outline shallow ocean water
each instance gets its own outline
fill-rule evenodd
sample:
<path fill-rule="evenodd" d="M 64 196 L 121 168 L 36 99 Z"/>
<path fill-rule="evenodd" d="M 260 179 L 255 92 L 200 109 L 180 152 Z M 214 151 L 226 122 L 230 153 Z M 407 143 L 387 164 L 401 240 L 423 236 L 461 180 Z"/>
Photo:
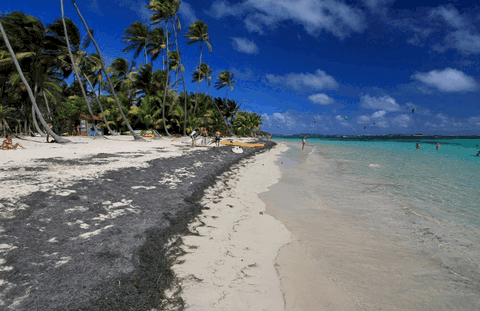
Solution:
<path fill-rule="evenodd" d="M 322 254 L 326 249 L 318 239 L 316 228 L 324 226 L 329 212 L 334 212 L 335 217 L 352 223 L 378 236 L 387 237 L 415 251 L 408 256 L 418 264 L 411 264 L 416 270 L 410 275 L 400 273 L 392 278 L 413 277 L 410 284 L 406 280 L 397 292 L 408 291 L 409 286 L 429 287 L 429 292 L 436 292 L 432 299 L 445 299 L 443 304 L 437 301 L 437 306 L 449 306 L 444 309 L 471 310 L 480 308 L 480 299 L 474 298 L 480 294 L 480 157 L 476 157 L 478 140 L 466 139 L 440 140 L 441 150 L 435 150 L 436 141 L 420 141 L 421 150 L 415 148 L 416 142 L 380 141 L 349 141 L 318 139 L 307 139 L 305 150 L 301 150 L 300 139 L 274 139 L 287 144 L 290 148 L 279 161 L 284 177 L 280 182 L 289 183 L 294 194 L 310 204 L 284 206 L 284 214 L 303 226 L 298 232 L 302 243 L 310 248 L 310 254 L 317 255 L 324 261 L 329 259 Z M 369 289 L 361 293 L 357 283 L 350 291 L 358 290 L 362 308 L 392 307 L 373 297 L 367 298 Z M 435 310 L 435 306 L 420 296 L 409 305 L 405 304 L 402 308 L 411 310 L 428 305 Z M 379 253 L 385 260 L 394 259 L 387 252 Z M 382 286 L 388 286 L 389 282 L 378 282 L 376 290 L 380 291 Z M 358 249 L 357 257 L 364 251 Z M 400 268 L 402 264 L 398 263 L 395 267 Z M 384 292 L 385 297 L 392 293 Z M 389 274 L 385 273 L 384 278 L 388 278 Z"/>

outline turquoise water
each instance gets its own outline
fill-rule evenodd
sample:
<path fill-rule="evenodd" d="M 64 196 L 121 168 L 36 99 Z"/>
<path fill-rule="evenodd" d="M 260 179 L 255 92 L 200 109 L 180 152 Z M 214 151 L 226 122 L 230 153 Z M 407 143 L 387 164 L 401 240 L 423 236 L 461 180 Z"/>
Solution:
<path fill-rule="evenodd" d="M 480 157 L 475 156 L 479 150 L 480 140 L 466 139 L 460 139 L 440 140 L 441 149 L 436 151 L 436 141 L 426 141 L 419 140 L 421 147 L 419 151 L 415 147 L 416 142 L 380 141 L 346 141 L 311 138 L 307 140 L 306 151 L 314 147 L 326 150 L 331 158 L 344 161 L 349 170 L 358 177 L 367 180 L 382 181 L 387 185 L 393 185 L 386 190 L 399 204 L 428 213 L 443 219 L 465 225 L 470 225 L 480 228 Z M 278 141 L 300 143 L 300 139 L 274 139 Z"/>

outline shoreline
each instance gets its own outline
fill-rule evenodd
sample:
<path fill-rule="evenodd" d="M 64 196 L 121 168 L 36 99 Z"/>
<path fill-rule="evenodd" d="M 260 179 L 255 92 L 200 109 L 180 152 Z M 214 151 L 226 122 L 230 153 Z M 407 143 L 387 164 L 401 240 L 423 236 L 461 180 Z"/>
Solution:
<path fill-rule="evenodd" d="M 120 141 L 87 139 L 78 141 L 89 143 L 62 145 L 22 140 L 21 144 L 30 149 L 3 152 L 8 156 L 2 157 L 2 173 L 0 233 L 4 244 L 0 244 L 0 307 L 22 310 L 40 309 L 51 310 L 61 308 L 103 310 L 143 310 L 159 307 L 164 304 L 182 305 L 181 299 L 170 301 L 167 289 L 174 283 L 174 275 L 170 268 L 169 259 L 177 255 L 179 240 L 174 237 L 188 232 L 188 225 L 203 208 L 199 202 L 206 188 L 215 183 L 220 175 L 231 170 L 232 165 L 255 154 L 265 152 L 277 144 L 266 141 L 263 149 L 245 149 L 243 154 L 232 153 L 231 147 L 211 148 L 193 148 L 164 139 L 148 142 L 122 141 L 123 136 Z M 40 144 L 34 151 L 33 144 Z"/>

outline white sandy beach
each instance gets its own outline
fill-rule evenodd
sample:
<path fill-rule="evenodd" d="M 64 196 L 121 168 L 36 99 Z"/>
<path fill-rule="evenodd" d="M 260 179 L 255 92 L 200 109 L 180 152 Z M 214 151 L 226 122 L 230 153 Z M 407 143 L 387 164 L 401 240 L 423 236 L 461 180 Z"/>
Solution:
<path fill-rule="evenodd" d="M 279 145 L 271 151 L 257 155 L 253 159 L 243 160 L 247 165 L 245 167 L 237 166 L 236 179 L 228 179 L 226 173 L 223 180 L 218 181 L 217 185 L 209 189 L 202 202 L 208 209 L 200 215 L 197 222 L 191 224 L 191 230 L 199 234 L 184 237 L 184 250 L 187 254 L 179 258 L 180 262 L 173 269 L 181 280 L 182 294 L 189 310 L 284 310 L 284 301 L 275 267 L 275 258 L 280 247 L 290 241 L 290 234 L 281 222 L 264 213 L 266 206 L 258 197 L 259 193 L 267 191 L 269 186 L 277 182 L 281 175 L 279 168 L 274 162 L 286 149 L 285 145 Z"/>
<path fill-rule="evenodd" d="M 280 168 L 274 163 L 286 147 L 281 144 L 269 151 L 244 160 L 232 168 L 236 173 L 228 172 L 223 174 L 215 186 L 207 189 L 201 202 L 206 208 L 196 222 L 190 224 L 191 230 L 200 235 L 184 237 L 185 255 L 178 258 L 174 270 L 182 288 L 181 296 L 192 310 L 282 310 L 285 306 L 275 265 L 275 259 L 281 246 L 290 241 L 290 235 L 281 222 L 264 213 L 266 206 L 256 195 L 265 191 L 281 177 Z M 1 163 L 3 179 L 20 174 L 26 178 L 14 179 L 0 183 L 0 197 L 6 204 L 0 204 L 0 214 L 2 218 L 13 218 L 16 210 L 24 208 L 18 201 L 23 197 L 37 191 L 51 191 L 60 195 L 70 195 L 61 189 L 83 179 L 90 180 L 100 179 L 105 172 L 130 167 L 142 169 L 148 167 L 147 161 L 160 158 L 175 157 L 211 147 L 190 148 L 190 140 L 182 137 L 176 141 L 167 138 L 157 139 L 147 139 L 143 142 L 138 142 L 127 136 L 118 136 L 105 139 L 94 139 L 86 137 L 69 137 L 71 144 L 45 144 L 45 139 L 40 137 L 20 139 L 14 139 L 14 143 L 20 142 L 26 149 L 2 151 Z M 68 160 L 86 160 L 82 165 L 71 164 Z M 235 141 L 249 142 L 255 140 L 250 138 L 239 139 L 235 137 Z M 54 157 L 57 164 L 43 161 Z"/>

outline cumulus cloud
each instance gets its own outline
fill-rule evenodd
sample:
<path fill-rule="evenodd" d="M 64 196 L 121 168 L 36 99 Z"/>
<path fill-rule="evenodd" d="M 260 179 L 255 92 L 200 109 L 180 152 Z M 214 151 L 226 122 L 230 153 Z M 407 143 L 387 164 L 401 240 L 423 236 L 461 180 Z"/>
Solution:
<path fill-rule="evenodd" d="M 449 7 L 442 6 L 438 6 L 440 7 L 434 8 L 432 9 L 429 14 L 430 18 L 440 18 L 448 24 L 453 27 L 458 29 L 464 27 L 468 24 L 466 20 L 460 15 L 457 9 L 453 6 L 447 6 Z"/>
<path fill-rule="evenodd" d="M 245 0 L 243 3 L 233 4 L 220 0 L 213 3 L 210 9 L 206 13 L 216 18 L 221 18 L 227 16 L 245 16 L 245 24 L 248 30 L 263 33 L 263 27 L 275 27 L 275 24 L 289 20 L 302 25 L 309 34 L 315 35 L 321 31 L 326 31 L 342 39 L 354 32 L 362 32 L 366 27 L 365 16 L 363 12 L 359 9 L 341 2 L 332 0 L 299 0 L 295 1 L 287 0 Z"/>
<path fill-rule="evenodd" d="M 398 127 L 405 127 L 405 128 L 410 126 L 412 122 L 412 118 L 408 115 L 406 114 L 402 114 L 393 118 L 391 122 L 394 125 Z"/>
<path fill-rule="evenodd" d="M 312 90 L 334 89 L 338 88 L 338 82 L 331 76 L 327 74 L 323 70 L 317 69 L 314 74 L 310 73 L 291 73 L 284 76 L 280 76 L 269 74 L 266 75 L 267 80 L 272 83 L 279 84 L 283 84 L 291 87 L 297 90 Z"/>
<path fill-rule="evenodd" d="M 182 1 L 178 12 L 180 14 L 187 24 L 187 26 L 198 20 L 198 19 L 195 14 L 195 12 L 189 3 Z"/>
<path fill-rule="evenodd" d="M 393 98 L 387 95 L 382 96 L 372 97 L 368 94 L 366 95 L 361 96 L 360 105 L 361 107 L 369 109 L 379 109 L 387 111 L 401 111 L 400 107 Z"/>
<path fill-rule="evenodd" d="M 427 73 L 417 73 L 411 76 L 411 78 L 420 81 L 429 86 L 434 87 L 443 92 L 463 92 L 474 91 L 478 89 L 478 83 L 471 77 L 458 70 L 450 68 L 447 68 L 441 71 L 433 70 Z"/>
<path fill-rule="evenodd" d="M 387 112 L 384 110 L 381 110 L 377 111 L 372 114 L 372 118 L 380 118 L 384 116 Z"/>
<path fill-rule="evenodd" d="M 308 99 L 314 103 L 322 105 L 329 105 L 334 103 L 335 101 L 333 98 L 323 93 L 317 93 L 319 94 L 315 94 L 308 97 Z"/>
<path fill-rule="evenodd" d="M 387 128 L 389 127 L 389 123 L 386 121 L 376 121 L 375 124 L 375 126 L 383 128 Z"/>
<path fill-rule="evenodd" d="M 260 51 L 259 50 L 256 44 L 252 41 L 245 38 L 234 37 L 230 38 L 233 40 L 232 45 L 234 49 L 240 52 L 248 54 L 256 54 Z"/>
<path fill-rule="evenodd" d="M 470 30 L 458 30 L 449 34 L 444 38 L 448 46 L 454 46 L 458 50 L 464 54 L 476 54 L 480 53 L 480 35 L 472 33 Z"/>
<path fill-rule="evenodd" d="M 372 120 L 371 119 L 369 116 L 365 115 L 360 115 L 357 119 L 357 123 L 360 124 L 364 123 L 368 123 Z"/>

